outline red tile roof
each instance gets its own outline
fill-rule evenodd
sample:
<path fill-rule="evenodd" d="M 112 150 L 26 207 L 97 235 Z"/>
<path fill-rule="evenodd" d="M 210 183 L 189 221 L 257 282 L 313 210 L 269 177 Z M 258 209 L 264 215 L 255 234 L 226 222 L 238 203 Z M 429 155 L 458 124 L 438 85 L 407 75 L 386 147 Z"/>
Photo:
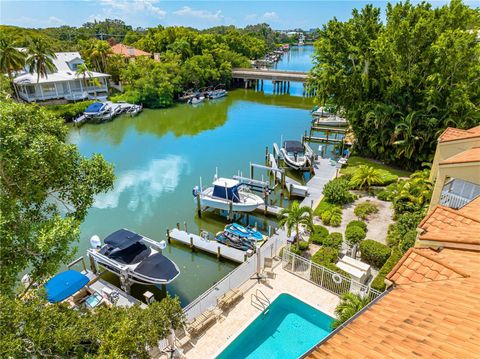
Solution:
<path fill-rule="evenodd" d="M 464 130 L 450 127 L 445 130 L 439 137 L 439 142 L 446 142 L 471 138 L 480 137 L 480 126 L 478 126 L 468 130 Z"/>
<path fill-rule="evenodd" d="M 122 44 L 117 44 L 111 47 L 111 49 L 112 53 L 124 56 L 129 58 L 133 57 L 146 56 L 151 56 L 151 54 L 147 52 L 137 49 L 133 47 Z"/>

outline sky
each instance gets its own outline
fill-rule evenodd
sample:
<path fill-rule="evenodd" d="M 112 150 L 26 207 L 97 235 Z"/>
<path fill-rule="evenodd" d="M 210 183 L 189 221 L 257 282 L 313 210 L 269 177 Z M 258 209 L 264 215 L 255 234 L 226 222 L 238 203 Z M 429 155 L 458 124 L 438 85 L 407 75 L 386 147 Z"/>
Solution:
<path fill-rule="evenodd" d="M 353 8 L 360 8 L 369 2 L 385 10 L 386 1 L 341 0 L 293 1 L 270 0 L 260 1 L 207 1 L 117 0 L 35 0 L 0 0 L 0 24 L 35 28 L 52 27 L 64 25 L 79 26 L 88 21 L 101 20 L 107 18 L 124 20 L 128 24 L 134 27 L 154 27 L 158 25 L 169 26 L 173 25 L 188 26 L 201 29 L 219 25 L 234 25 L 238 27 L 243 27 L 249 24 L 268 23 L 273 29 L 286 29 L 301 28 L 306 30 L 319 27 L 335 16 L 340 20 L 345 20 L 349 18 Z M 480 7 L 480 0 L 465 2 L 472 7 Z M 435 6 L 440 6 L 448 2 L 441 0 L 430 1 Z"/>

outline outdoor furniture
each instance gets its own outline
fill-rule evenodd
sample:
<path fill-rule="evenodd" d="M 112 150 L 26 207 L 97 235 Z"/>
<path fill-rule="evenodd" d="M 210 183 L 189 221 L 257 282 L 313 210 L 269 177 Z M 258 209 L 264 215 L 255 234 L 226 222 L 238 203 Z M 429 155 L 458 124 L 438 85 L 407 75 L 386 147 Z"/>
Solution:
<path fill-rule="evenodd" d="M 213 309 L 209 309 L 201 314 L 192 321 L 188 326 L 188 331 L 189 331 L 191 335 L 196 335 L 217 319 L 217 315 L 215 313 Z"/>
<path fill-rule="evenodd" d="M 237 288 L 236 288 L 229 291 L 221 296 L 217 299 L 217 303 L 220 308 L 227 308 L 243 296 L 243 293 Z"/>
<path fill-rule="evenodd" d="M 273 258 L 270 258 L 266 257 L 268 258 L 264 258 L 264 267 L 263 272 L 266 276 L 268 278 L 275 278 L 276 274 L 273 270 Z"/>

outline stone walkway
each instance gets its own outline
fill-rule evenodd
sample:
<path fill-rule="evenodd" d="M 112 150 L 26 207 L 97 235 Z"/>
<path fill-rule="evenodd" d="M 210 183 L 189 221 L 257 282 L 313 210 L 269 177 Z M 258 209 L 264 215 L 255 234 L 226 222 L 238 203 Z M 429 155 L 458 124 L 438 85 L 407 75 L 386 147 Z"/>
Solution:
<path fill-rule="evenodd" d="M 255 318 L 260 314 L 260 310 L 253 306 L 251 302 L 251 296 L 259 289 L 263 292 L 268 299 L 272 302 L 280 293 L 288 293 L 296 297 L 331 316 L 334 316 L 334 310 L 339 302 L 339 297 L 313 284 L 282 269 L 280 263 L 275 269 L 276 276 L 275 279 L 269 279 L 268 283 L 259 283 L 255 280 L 249 280 L 240 288 L 244 293 L 243 299 L 238 302 L 228 312 L 223 312 L 217 322 L 197 337 L 192 340 L 193 347 L 189 345 L 184 346 L 183 351 L 187 358 L 195 359 L 200 358 L 214 358 L 225 347 Z"/>

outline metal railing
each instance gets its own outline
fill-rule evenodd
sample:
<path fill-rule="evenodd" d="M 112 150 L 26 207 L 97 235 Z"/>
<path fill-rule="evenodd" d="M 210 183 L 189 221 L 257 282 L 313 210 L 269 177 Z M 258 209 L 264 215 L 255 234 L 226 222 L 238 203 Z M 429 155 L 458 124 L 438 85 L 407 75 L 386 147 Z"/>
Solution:
<path fill-rule="evenodd" d="M 206 310 L 216 306 L 218 298 L 229 291 L 242 285 L 248 280 L 252 280 L 252 285 L 256 283 L 251 279 L 263 266 L 265 257 L 275 257 L 281 247 L 286 244 L 286 238 L 283 234 L 283 230 L 279 233 L 274 235 L 259 249 L 257 253 L 250 257 L 243 263 L 202 294 L 196 299 L 185 307 L 184 311 L 187 321 L 191 321 Z"/>
<path fill-rule="evenodd" d="M 461 196 L 453 193 L 447 192 L 442 192 L 440 198 L 439 204 L 445 206 L 455 209 L 457 209 L 461 208 L 470 202 L 472 199 Z"/>
<path fill-rule="evenodd" d="M 361 283 L 315 263 L 307 259 L 297 255 L 286 249 L 283 251 L 282 262 L 282 268 L 310 282 L 319 286 L 324 289 L 337 295 L 341 295 L 349 292 L 363 296 L 368 296 L 372 300 L 379 296 L 381 292 Z"/>

